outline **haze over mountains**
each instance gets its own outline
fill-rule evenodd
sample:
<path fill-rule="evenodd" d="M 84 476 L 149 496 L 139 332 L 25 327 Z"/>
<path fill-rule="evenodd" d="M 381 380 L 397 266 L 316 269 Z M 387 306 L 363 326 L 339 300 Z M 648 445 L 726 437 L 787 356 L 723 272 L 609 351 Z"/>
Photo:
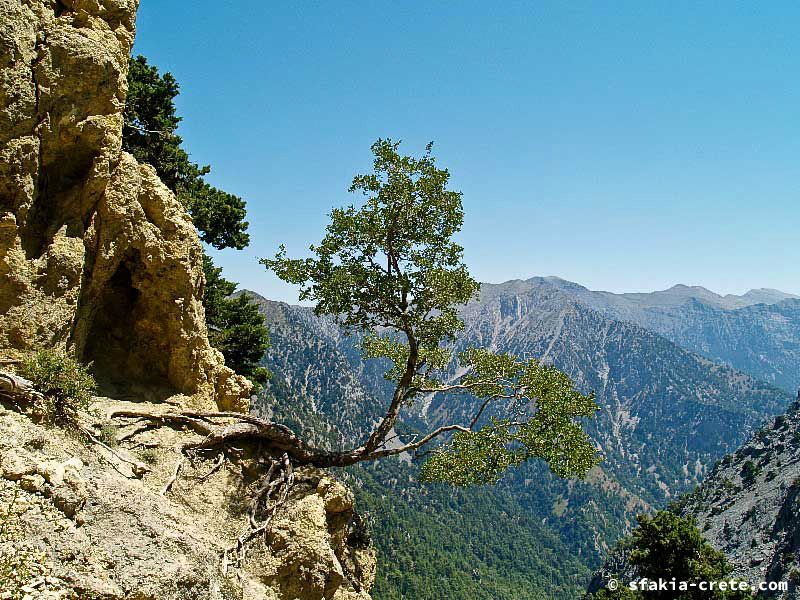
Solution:
<path fill-rule="evenodd" d="M 460 572 L 447 552 L 421 566 L 413 557 L 430 552 L 432 541 L 418 525 L 439 529 L 437 545 L 449 531 L 478 519 L 500 526 L 509 519 L 528 522 L 524 529 L 516 528 L 528 557 L 512 553 L 489 561 L 475 548 L 463 548 L 458 559 L 479 566 L 481 585 L 467 578 L 447 592 L 455 598 L 577 597 L 588 571 L 599 564 L 608 548 L 630 527 L 636 514 L 674 499 L 701 482 L 716 460 L 739 447 L 766 418 L 782 413 L 792 400 L 800 371 L 800 299 L 774 290 L 755 290 L 741 296 L 719 296 L 705 289 L 680 286 L 649 294 L 615 294 L 596 292 L 555 277 L 484 285 L 479 298 L 462 309 L 466 327 L 456 344 L 485 346 L 551 362 L 571 376 L 583 391 L 596 391 L 600 412 L 587 428 L 607 459 L 583 482 L 563 482 L 551 476 L 541 464 L 531 464 L 509 475 L 497 488 L 460 492 L 444 491 L 414 484 L 414 464 L 400 463 L 356 472 L 368 493 L 361 501 L 395 520 L 375 523 L 380 539 L 399 526 L 413 541 L 405 551 L 386 543 L 379 553 L 389 559 L 376 589 L 382 598 L 434 598 L 417 584 L 444 571 Z M 375 420 L 386 399 L 381 363 L 361 361 L 357 341 L 344 335 L 329 318 L 317 318 L 310 309 L 270 301 L 253 294 L 267 317 L 273 345 L 264 362 L 275 376 L 255 407 L 329 444 L 341 445 L 358 441 Z M 402 432 L 457 420 L 469 411 L 468 399 L 435 396 L 405 415 Z M 566 567 L 545 577 L 519 574 L 544 567 L 530 562 L 555 551 Z M 405 500 L 403 515 L 380 499 L 398 495 Z M 411 572 L 391 571 L 391 561 L 414 563 Z M 499 583 L 514 573 L 514 589 L 506 593 Z M 530 590 L 530 596 L 518 596 L 522 586 Z"/>

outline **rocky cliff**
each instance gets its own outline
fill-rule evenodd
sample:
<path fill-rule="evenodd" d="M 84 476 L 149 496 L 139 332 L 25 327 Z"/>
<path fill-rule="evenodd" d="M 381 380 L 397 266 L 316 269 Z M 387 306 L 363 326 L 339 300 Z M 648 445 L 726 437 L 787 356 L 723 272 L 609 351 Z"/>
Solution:
<path fill-rule="evenodd" d="M 274 459 L 267 449 L 223 448 L 216 456 L 203 453 L 181 461 L 177 447 L 206 438 L 189 427 L 155 427 L 134 419 L 111 419 L 114 408 L 154 413 L 179 409 L 247 411 L 251 385 L 224 366 L 223 356 L 209 345 L 201 300 L 203 291 L 202 250 L 196 231 L 184 208 L 150 168 L 120 149 L 128 60 L 134 36 L 137 0 L 0 0 L 0 368 L 38 347 L 68 349 L 91 367 L 104 395 L 63 428 L 40 423 L 9 393 L 0 394 L 0 599 L 205 600 L 368 600 L 376 564 L 367 529 L 354 511 L 352 493 L 328 474 L 314 469 L 282 467 L 281 497 L 270 499 Z M 0 372 L 10 391 L 14 391 L 14 376 Z"/>
<path fill-rule="evenodd" d="M 106 391 L 162 399 L 178 393 L 194 396 L 194 404 L 238 410 L 246 409 L 250 385 L 224 366 L 222 356 L 208 344 L 201 301 L 203 284 L 201 246 L 191 220 L 173 194 L 159 181 L 153 169 L 120 150 L 128 59 L 134 37 L 137 0 L 0 0 L 0 352 L 24 351 L 39 346 L 69 346 L 84 362 L 93 362 L 96 376 Z"/>
<path fill-rule="evenodd" d="M 329 475 L 314 469 L 298 469 L 288 498 L 262 534 L 246 544 L 241 565 L 235 564 L 237 536 L 249 527 L 248 502 L 260 481 L 261 468 L 253 457 L 223 463 L 201 460 L 185 464 L 168 492 L 163 491 L 175 472 L 175 445 L 198 435 L 168 428 L 150 430 L 136 422 L 114 424 L 105 417 L 112 408 L 156 409 L 160 406 L 97 399 L 94 416 L 85 424 L 106 446 L 86 441 L 56 429 L 45 429 L 18 412 L 0 408 L 0 598 L 17 600 L 24 598 L 99 600 L 369 600 L 368 592 L 374 580 L 375 558 L 368 534 L 354 510 L 352 493 Z M 225 568 L 225 550 L 229 550 L 229 567 Z"/>
<path fill-rule="evenodd" d="M 734 575 L 748 581 L 787 581 L 792 585 L 789 594 L 764 594 L 769 597 L 797 598 L 799 594 L 800 574 L 800 395 L 797 402 L 786 414 L 778 417 L 756 433 L 746 444 L 720 462 L 696 491 L 684 498 L 681 504 L 682 512 L 695 517 L 701 530 L 713 545 L 724 552 L 734 568 Z"/>

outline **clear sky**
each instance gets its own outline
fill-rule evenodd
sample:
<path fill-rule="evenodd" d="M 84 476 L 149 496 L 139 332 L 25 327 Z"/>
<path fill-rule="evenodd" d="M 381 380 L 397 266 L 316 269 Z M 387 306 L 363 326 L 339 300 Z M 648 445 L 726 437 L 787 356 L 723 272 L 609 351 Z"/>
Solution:
<path fill-rule="evenodd" d="M 403 140 L 407 153 L 417 153 L 432 139 L 440 165 L 450 168 L 454 188 L 464 192 L 465 226 L 460 239 L 474 277 L 487 282 L 554 274 L 598 290 L 649 291 L 680 283 L 702 285 L 720 293 L 741 293 L 752 287 L 772 287 L 800 294 L 800 2 L 511 2 L 244 0 L 141 0 L 136 51 L 175 75 L 182 87 L 178 109 L 185 119 L 180 131 L 194 160 L 214 167 L 209 182 L 247 199 L 252 243 L 246 251 L 213 252 L 228 277 L 271 298 L 295 302 L 297 294 L 256 263 L 284 241 L 291 255 L 300 255 L 321 236 L 330 208 L 359 200 L 345 191 L 353 175 L 370 169 L 370 143 L 380 136 Z"/>

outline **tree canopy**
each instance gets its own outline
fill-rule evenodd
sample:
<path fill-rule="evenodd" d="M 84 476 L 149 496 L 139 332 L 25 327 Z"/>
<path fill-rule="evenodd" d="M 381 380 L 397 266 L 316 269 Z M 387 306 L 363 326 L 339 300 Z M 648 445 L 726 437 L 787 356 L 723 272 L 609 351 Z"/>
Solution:
<path fill-rule="evenodd" d="M 201 235 L 202 240 L 218 249 L 229 248 L 242 249 L 249 244 L 245 203 L 241 198 L 213 187 L 202 178 L 210 172 L 210 166 L 200 166 L 191 161 L 189 155 L 182 147 L 182 139 L 176 132 L 182 118 L 177 115 L 174 100 L 179 94 L 179 84 L 170 73 L 160 74 L 156 66 L 149 65 L 145 57 L 140 55 L 130 60 L 128 79 L 128 92 L 124 114 L 123 137 L 123 148 L 134 155 L 139 161 L 152 165 L 163 182 L 173 191 L 186 207 Z"/>
<path fill-rule="evenodd" d="M 282 245 L 274 258 L 260 260 L 282 280 L 300 286 L 300 300 L 314 303 L 315 314 L 334 317 L 346 330 L 364 335 L 363 357 L 388 359 L 392 365 L 385 376 L 395 385 L 384 416 L 361 446 L 329 458 L 330 464 L 348 464 L 421 449 L 435 441 L 442 443 L 430 450 L 422 471 L 422 479 L 463 485 L 495 482 L 509 467 L 533 458 L 545 459 L 555 473 L 563 477 L 583 475 L 599 461 L 594 447 L 580 426 L 581 419 L 593 416 L 597 408 L 592 395 L 581 395 L 563 373 L 534 359 L 525 360 L 476 347 L 456 354 L 453 346 L 458 332 L 465 326 L 457 310 L 477 294 L 480 286 L 470 275 L 463 261 L 463 248 L 453 240 L 464 222 L 461 194 L 448 188 L 450 173 L 437 167 L 430 143 L 419 158 L 399 154 L 399 142 L 380 139 L 373 144 L 374 172 L 354 177 L 350 190 L 364 195 L 363 204 L 332 210 L 324 239 L 310 248 L 311 257 L 292 259 Z M 470 415 L 461 422 L 446 423 L 408 443 L 388 448 L 385 443 L 403 409 L 426 394 L 457 393 L 469 398 Z"/>
<path fill-rule="evenodd" d="M 204 292 L 204 303 L 211 344 L 222 352 L 226 365 L 252 381 L 257 386 L 255 391 L 269 379 L 269 371 L 259 364 L 269 345 L 269 333 L 257 305 L 245 294 L 232 297 L 238 285 L 222 277 L 222 269 L 214 266 L 212 259 L 204 254 L 204 270 L 206 281 Z"/>

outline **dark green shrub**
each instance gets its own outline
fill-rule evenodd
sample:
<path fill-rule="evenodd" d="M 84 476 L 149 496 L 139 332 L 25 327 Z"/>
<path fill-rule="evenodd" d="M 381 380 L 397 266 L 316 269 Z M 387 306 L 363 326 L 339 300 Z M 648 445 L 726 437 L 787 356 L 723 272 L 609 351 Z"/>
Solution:
<path fill-rule="evenodd" d="M 759 467 L 751 460 L 747 460 L 744 464 L 741 470 L 741 477 L 744 484 L 748 485 L 754 482 L 759 472 Z"/>
<path fill-rule="evenodd" d="M 79 411 L 87 410 L 96 386 L 95 381 L 85 366 L 64 352 L 56 350 L 44 349 L 31 354 L 23 360 L 20 374 L 30 380 L 38 391 L 44 395 L 44 406 L 36 407 L 37 411 L 45 421 L 64 427 L 75 423 Z"/>
<path fill-rule="evenodd" d="M 661 511 L 652 517 L 644 516 L 638 517 L 639 526 L 632 533 L 632 550 L 629 556 L 630 564 L 635 567 L 640 577 L 653 581 L 674 579 L 694 585 L 686 592 L 672 591 L 629 591 L 624 588 L 624 583 L 615 591 L 606 590 L 594 596 L 593 600 L 651 599 L 710 600 L 744 600 L 751 596 L 745 591 L 700 590 L 697 584 L 702 581 L 720 581 L 729 579 L 732 569 L 723 554 L 712 547 L 697 529 L 696 522 L 691 518 L 685 518 L 666 511 Z"/>

